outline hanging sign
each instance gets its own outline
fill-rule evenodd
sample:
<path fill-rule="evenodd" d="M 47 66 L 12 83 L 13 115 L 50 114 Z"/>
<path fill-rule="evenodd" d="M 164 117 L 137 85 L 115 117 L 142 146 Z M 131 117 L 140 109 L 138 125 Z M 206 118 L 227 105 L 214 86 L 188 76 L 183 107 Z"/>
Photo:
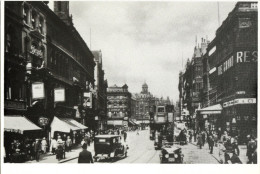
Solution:
<path fill-rule="evenodd" d="M 42 82 L 36 82 L 32 83 L 32 99 L 43 99 L 45 98 L 44 87 L 44 83 Z"/>
<path fill-rule="evenodd" d="M 54 102 L 65 102 L 65 89 L 63 88 L 58 88 L 54 89 Z"/>
<path fill-rule="evenodd" d="M 45 126 L 49 123 L 49 119 L 44 117 L 39 117 L 39 118 L 38 122 L 40 126 Z"/>
<path fill-rule="evenodd" d="M 90 92 L 84 92 L 84 98 L 83 107 L 86 108 L 92 108 L 92 93 Z"/>

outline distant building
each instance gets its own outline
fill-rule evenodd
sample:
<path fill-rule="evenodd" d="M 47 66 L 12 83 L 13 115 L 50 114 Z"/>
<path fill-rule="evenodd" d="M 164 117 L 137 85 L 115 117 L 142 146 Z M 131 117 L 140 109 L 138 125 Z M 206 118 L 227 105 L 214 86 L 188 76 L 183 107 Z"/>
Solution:
<path fill-rule="evenodd" d="M 131 111 L 131 94 L 128 90 L 128 86 L 126 84 L 121 87 L 115 85 L 107 88 L 107 117 L 108 115 L 107 126 L 107 128 L 128 126 L 128 121 L 132 114 Z"/>
<path fill-rule="evenodd" d="M 103 67 L 102 54 L 101 50 L 97 51 L 92 51 L 92 53 L 94 56 L 94 60 L 96 64 L 94 73 L 95 75 L 94 91 L 95 93 L 94 103 L 95 115 L 95 120 L 97 123 L 98 130 L 99 129 L 104 130 L 106 129 L 107 115 L 107 86 L 108 88 L 107 80 L 104 79 L 105 71 L 104 73 Z"/>

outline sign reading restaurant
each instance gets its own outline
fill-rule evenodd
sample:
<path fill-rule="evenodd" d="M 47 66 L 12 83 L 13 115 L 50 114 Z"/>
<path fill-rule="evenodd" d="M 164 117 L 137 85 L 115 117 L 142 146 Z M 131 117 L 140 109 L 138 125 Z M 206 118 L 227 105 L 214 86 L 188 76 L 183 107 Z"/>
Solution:
<path fill-rule="evenodd" d="M 218 75 L 220 75 L 222 74 L 230 68 L 234 66 L 234 63 L 240 63 L 253 62 L 257 62 L 258 54 L 258 52 L 256 51 L 238 51 L 240 52 L 236 52 L 235 55 L 233 55 L 220 65 L 218 67 Z"/>

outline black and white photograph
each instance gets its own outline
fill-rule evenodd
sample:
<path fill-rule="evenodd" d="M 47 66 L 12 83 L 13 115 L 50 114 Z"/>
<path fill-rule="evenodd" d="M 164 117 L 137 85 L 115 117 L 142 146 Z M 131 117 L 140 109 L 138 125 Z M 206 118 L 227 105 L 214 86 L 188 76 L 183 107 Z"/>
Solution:
<path fill-rule="evenodd" d="M 146 164 L 168 164 L 164 166 L 177 166 L 174 164 L 213 164 L 219 166 L 230 166 L 234 164 L 257 164 L 258 112 L 257 104 L 258 62 L 258 1 L 253 1 L 3 1 L 1 11 L 1 92 L 1 157 L 2 165 L 21 164 L 37 167 L 38 164 L 59 164 L 59 167 L 65 164 L 78 164 L 72 166 L 76 169 L 80 162 L 94 165 L 111 164 Z"/>

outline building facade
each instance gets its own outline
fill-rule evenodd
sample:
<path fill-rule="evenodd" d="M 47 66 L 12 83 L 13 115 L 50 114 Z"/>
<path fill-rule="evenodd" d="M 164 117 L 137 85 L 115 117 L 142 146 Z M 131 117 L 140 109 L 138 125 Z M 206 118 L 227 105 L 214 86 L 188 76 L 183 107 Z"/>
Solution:
<path fill-rule="evenodd" d="M 128 126 L 128 121 L 132 114 L 131 111 L 131 94 L 128 90 L 128 86 L 126 84 L 121 87 L 115 85 L 107 88 L 107 117 L 108 115 L 107 126 L 108 128 L 121 127 Z"/>
<path fill-rule="evenodd" d="M 257 30 L 258 21 L 257 17 L 258 13 L 257 6 L 257 2 L 238 2 L 235 7 L 217 30 L 214 40 L 209 44 L 206 55 L 203 59 L 204 73 L 204 85 L 205 83 L 203 100 L 204 105 L 213 108 L 212 113 L 204 114 L 202 118 L 205 127 L 205 122 L 208 122 L 210 128 L 221 133 L 224 131 L 228 131 L 231 135 L 239 135 L 239 142 L 245 142 L 246 136 L 252 134 L 256 136 L 257 128 L 257 62 L 258 54 L 257 50 L 258 42 L 257 40 L 258 36 Z"/>
<path fill-rule="evenodd" d="M 89 84 L 94 84 L 94 68 L 95 66 L 94 57 L 90 50 L 73 25 L 71 17 L 69 13 L 69 2 L 54 2 L 54 12 L 49 8 L 46 2 L 36 2 L 5 2 L 5 99 L 5 115 L 19 114 L 26 115 L 31 121 L 44 129 L 44 136 L 50 138 L 48 132 L 50 132 L 50 124 L 54 116 L 65 118 L 72 118 L 86 125 L 94 119 L 90 115 L 92 107 L 84 107 L 84 93 L 90 92 L 89 88 Z M 48 120 L 44 126 L 39 121 L 44 119 Z"/>
<path fill-rule="evenodd" d="M 97 123 L 97 125 L 98 129 L 103 130 L 107 129 L 106 128 L 107 120 L 107 86 L 108 88 L 107 80 L 105 80 L 104 75 L 105 77 L 105 73 L 103 69 L 102 53 L 101 50 L 97 50 L 99 51 L 92 51 L 93 56 L 94 54 L 94 59 L 96 64 L 95 69 L 95 81 L 94 85 L 95 97 L 94 103 L 95 115 L 95 120 Z"/>

